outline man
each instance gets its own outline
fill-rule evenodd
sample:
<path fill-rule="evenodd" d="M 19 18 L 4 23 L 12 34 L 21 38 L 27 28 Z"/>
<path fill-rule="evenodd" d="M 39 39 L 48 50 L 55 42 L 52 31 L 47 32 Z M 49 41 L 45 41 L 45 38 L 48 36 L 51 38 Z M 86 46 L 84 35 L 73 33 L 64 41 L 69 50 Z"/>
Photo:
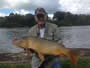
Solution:
<path fill-rule="evenodd" d="M 49 40 L 58 40 L 58 36 L 57 38 L 56 33 L 57 25 L 49 23 L 45 20 L 47 20 L 47 15 L 46 11 L 42 8 L 37 8 L 35 11 L 35 19 L 37 23 L 37 25 L 33 26 L 29 31 L 30 36 L 40 36 L 38 37 L 43 38 Z M 59 59 L 61 59 L 57 56 L 45 56 L 45 61 L 42 63 L 39 57 L 36 53 L 33 53 L 32 60 L 32 68 L 61 68 L 60 62 Z"/>

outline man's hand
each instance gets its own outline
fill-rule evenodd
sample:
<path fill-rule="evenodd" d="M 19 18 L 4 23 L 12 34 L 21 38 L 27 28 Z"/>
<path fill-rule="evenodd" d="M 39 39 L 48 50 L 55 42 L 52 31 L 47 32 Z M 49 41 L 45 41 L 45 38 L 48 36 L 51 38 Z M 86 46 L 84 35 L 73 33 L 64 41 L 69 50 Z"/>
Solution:
<path fill-rule="evenodd" d="M 32 51 L 31 53 L 30 49 L 27 48 L 23 50 L 25 51 L 24 55 L 27 56 L 32 56 Z"/>

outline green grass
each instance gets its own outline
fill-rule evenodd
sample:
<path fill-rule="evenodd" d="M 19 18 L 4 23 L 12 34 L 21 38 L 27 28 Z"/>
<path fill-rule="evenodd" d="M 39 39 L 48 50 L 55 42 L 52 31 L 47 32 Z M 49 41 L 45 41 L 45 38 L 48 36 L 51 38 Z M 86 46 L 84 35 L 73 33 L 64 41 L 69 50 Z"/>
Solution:
<path fill-rule="evenodd" d="M 72 64 L 70 60 L 68 59 L 61 58 L 60 61 L 61 59 L 62 68 L 90 68 L 90 57 L 80 57 L 76 60 L 78 60 L 78 66 L 76 67 Z"/>
<path fill-rule="evenodd" d="M 79 57 L 78 60 L 78 66 L 76 67 L 72 64 L 70 60 L 66 58 L 62 58 L 62 56 L 60 59 L 62 67 L 63 68 L 90 68 L 90 57 Z M 29 64 L 7 64 L 3 63 L 3 65 L 1 62 L 0 67 L 1 68 L 31 68 L 31 65 Z"/>
<path fill-rule="evenodd" d="M 0 64 L 0 68 L 31 68 L 31 65 L 29 64 Z"/>

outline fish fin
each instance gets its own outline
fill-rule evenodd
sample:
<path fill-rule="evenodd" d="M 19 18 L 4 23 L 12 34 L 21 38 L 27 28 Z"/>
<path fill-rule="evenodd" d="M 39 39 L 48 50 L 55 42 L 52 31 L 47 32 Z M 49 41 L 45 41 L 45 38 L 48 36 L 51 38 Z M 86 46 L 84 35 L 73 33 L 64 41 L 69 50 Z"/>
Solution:
<path fill-rule="evenodd" d="M 68 56 L 74 65 L 77 66 L 77 59 L 76 59 L 78 55 L 79 57 L 80 53 L 80 52 L 75 51 L 71 50 L 70 49 L 69 54 Z"/>
<path fill-rule="evenodd" d="M 40 53 L 38 53 L 40 58 L 42 62 L 45 60 L 44 55 Z"/>
<path fill-rule="evenodd" d="M 25 49 L 25 56 L 32 56 L 32 54 L 29 48 L 25 48 L 24 51 Z"/>
<path fill-rule="evenodd" d="M 65 55 L 63 53 L 59 52 L 55 52 L 55 55 L 58 56 Z"/>

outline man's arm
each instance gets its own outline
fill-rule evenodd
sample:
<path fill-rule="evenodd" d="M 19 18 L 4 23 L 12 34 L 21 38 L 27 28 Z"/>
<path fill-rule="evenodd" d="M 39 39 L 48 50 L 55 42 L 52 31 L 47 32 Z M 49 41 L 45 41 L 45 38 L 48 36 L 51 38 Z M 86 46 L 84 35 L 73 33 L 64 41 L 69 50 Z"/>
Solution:
<path fill-rule="evenodd" d="M 58 42 L 56 43 L 63 44 L 62 39 L 61 39 L 58 27 L 57 27 L 54 32 L 54 40 Z M 66 47 L 64 45 L 61 46 Z"/>
<path fill-rule="evenodd" d="M 32 27 L 31 27 L 28 32 L 28 35 L 31 36 L 38 36 L 38 32 L 39 33 L 37 29 L 37 25 L 36 25 Z"/>
<path fill-rule="evenodd" d="M 58 26 L 56 25 L 53 30 L 53 40 L 58 41 L 60 39 L 58 33 L 59 35 Z"/>
<path fill-rule="evenodd" d="M 37 29 L 36 31 L 37 27 L 36 29 L 37 25 L 36 25 L 32 27 L 28 30 L 28 31 L 27 35 L 30 36 L 37 36 Z M 26 57 L 27 56 L 29 56 L 31 54 L 32 57 L 32 51 L 29 49 L 24 49 Z"/>

